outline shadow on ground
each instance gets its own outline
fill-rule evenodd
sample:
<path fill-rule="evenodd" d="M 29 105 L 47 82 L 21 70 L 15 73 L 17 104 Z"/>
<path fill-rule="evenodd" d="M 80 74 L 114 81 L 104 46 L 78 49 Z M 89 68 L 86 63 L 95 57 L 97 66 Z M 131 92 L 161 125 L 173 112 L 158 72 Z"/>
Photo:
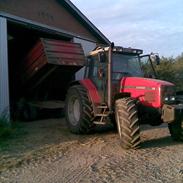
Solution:
<path fill-rule="evenodd" d="M 154 139 L 146 140 L 142 142 L 141 147 L 143 149 L 152 148 L 156 148 L 156 147 L 160 148 L 170 146 L 175 146 L 179 144 L 183 144 L 181 142 L 177 142 L 173 141 L 171 137 L 170 136 L 167 136 L 163 137 Z"/>

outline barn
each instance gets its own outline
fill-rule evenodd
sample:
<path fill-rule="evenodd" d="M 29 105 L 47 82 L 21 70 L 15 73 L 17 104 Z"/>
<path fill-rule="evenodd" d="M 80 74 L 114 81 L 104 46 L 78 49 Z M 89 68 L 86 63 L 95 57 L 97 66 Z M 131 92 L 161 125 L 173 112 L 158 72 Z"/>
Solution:
<path fill-rule="evenodd" d="M 71 1 L 67 0 L 34 0 L 30 1 L 22 0 L 2 0 L 0 3 L 0 115 L 6 116 L 8 118 L 10 117 L 11 105 L 11 99 L 14 93 L 16 93 L 16 86 L 18 83 L 13 82 L 16 75 L 12 75 L 12 70 L 16 70 L 16 65 L 26 53 L 25 50 L 29 49 L 35 42 L 39 37 L 42 38 L 42 37 L 51 39 L 55 39 L 72 42 L 81 44 L 84 50 L 85 55 L 86 54 L 97 46 L 100 45 L 107 45 L 111 42 L 94 26 Z"/>

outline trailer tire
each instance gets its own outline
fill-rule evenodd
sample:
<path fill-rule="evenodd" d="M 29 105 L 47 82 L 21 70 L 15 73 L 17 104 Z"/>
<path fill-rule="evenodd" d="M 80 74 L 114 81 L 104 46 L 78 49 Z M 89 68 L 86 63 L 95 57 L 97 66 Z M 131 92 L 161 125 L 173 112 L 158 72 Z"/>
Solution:
<path fill-rule="evenodd" d="M 66 98 L 65 111 L 67 124 L 68 124 L 70 131 L 76 134 L 87 134 L 91 132 L 94 126 L 94 124 L 92 121 L 94 117 L 94 114 L 92 105 L 88 97 L 87 91 L 83 86 L 79 85 L 73 85 L 68 91 Z"/>
<path fill-rule="evenodd" d="M 23 121 L 33 121 L 37 119 L 38 115 L 38 109 L 34 106 L 31 105 L 26 99 L 22 98 L 21 98 L 18 103 L 17 106 L 16 110 L 15 119 L 17 119 Z"/>
<path fill-rule="evenodd" d="M 178 120 L 169 124 L 168 125 L 169 131 L 173 140 L 178 141 L 183 141 L 183 132 L 182 121 L 180 120 Z"/>
<path fill-rule="evenodd" d="M 139 122 L 138 118 L 136 105 L 134 100 L 130 98 L 124 98 L 116 100 L 115 105 L 115 114 L 118 131 L 119 134 L 122 147 L 126 149 L 136 149 L 140 147 L 140 131 Z"/>
<path fill-rule="evenodd" d="M 36 120 L 38 115 L 38 111 L 37 111 L 36 107 L 30 105 L 30 104 L 26 104 L 28 105 L 25 105 L 23 111 L 23 115 L 22 119 L 26 121 L 32 121 Z"/>

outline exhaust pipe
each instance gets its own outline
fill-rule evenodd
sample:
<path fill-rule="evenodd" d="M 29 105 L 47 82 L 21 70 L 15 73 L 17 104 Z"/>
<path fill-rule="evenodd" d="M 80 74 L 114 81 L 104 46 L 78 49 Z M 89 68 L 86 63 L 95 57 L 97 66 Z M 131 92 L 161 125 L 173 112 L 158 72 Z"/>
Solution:
<path fill-rule="evenodd" d="M 111 43 L 110 48 L 109 46 L 108 57 L 108 88 L 107 86 L 108 92 L 108 103 L 109 111 L 113 110 L 112 109 L 112 52 L 114 47 L 114 43 Z"/>

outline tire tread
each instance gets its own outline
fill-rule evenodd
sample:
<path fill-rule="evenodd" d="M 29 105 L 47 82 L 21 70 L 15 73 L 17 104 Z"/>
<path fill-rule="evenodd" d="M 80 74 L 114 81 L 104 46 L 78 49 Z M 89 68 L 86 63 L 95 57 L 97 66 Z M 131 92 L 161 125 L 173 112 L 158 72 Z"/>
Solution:
<path fill-rule="evenodd" d="M 92 121 L 92 120 L 94 113 L 91 101 L 90 101 L 88 96 L 87 91 L 82 85 L 75 85 L 70 88 L 66 97 L 66 104 L 67 106 L 67 102 L 71 96 L 70 95 L 78 94 L 79 97 L 78 97 L 81 103 L 82 112 L 81 116 L 82 116 L 77 125 L 78 126 L 73 126 L 69 121 L 68 114 L 66 109 L 66 119 L 68 123 L 71 132 L 72 132 L 76 134 L 86 134 L 90 133 L 94 125 Z"/>
<path fill-rule="evenodd" d="M 126 149 L 135 149 L 139 147 L 140 143 L 140 132 L 139 123 L 136 106 L 134 100 L 130 98 L 121 98 L 123 99 L 118 99 L 115 103 L 115 113 L 118 113 L 118 116 L 120 128 L 118 128 L 118 130 L 121 129 L 121 136 L 120 138 L 122 147 Z"/>

